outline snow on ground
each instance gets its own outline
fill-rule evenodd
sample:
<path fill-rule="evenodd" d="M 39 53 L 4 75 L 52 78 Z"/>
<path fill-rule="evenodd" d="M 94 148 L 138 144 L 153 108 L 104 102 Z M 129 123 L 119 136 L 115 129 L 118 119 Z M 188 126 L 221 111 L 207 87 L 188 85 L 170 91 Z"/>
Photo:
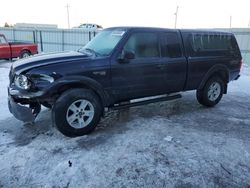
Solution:
<path fill-rule="evenodd" d="M 87 136 L 76 138 L 67 138 L 60 134 L 51 124 L 50 110 L 44 110 L 39 116 L 35 125 L 24 126 L 8 113 L 6 98 L 7 96 L 6 87 L 8 83 L 8 70 L 9 64 L 0 64 L 0 101 L 1 105 L 0 120 L 0 187 L 123 187 L 243 187 L 250 188 L 250 98 L 249 69 L 243 70 L 243 76 L 237 81 L 230 83 L 228 90 L 228 94 L 224 96 L 220 104 L 213 108 L 205 108 L 196 103 L 195 92 L 187 92 L 183 94 L 183 98 L 175 101 L 158 103 L 132 108 L 128 111 L 124 110 L 110 112 L 102 121 L 95 132 Z"/>
<path fill-rule="evenodd" d="M 0 113 L 0 120 L 5 119 L 7 117 L 11 117 L 11 115 L 6 107 L 8 107 L 7 104 L 7 93 L 8 79 L 9 69 L 11 65 L 11 63 L 7 62 L 7 63 L 0 60 L 0 104 L 1 108 Z"/>

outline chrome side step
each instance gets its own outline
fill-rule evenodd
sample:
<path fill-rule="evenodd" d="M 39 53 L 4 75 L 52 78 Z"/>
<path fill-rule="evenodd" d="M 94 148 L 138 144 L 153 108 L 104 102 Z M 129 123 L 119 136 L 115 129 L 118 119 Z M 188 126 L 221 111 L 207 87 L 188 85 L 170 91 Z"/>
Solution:
<path fill-rule="evenodd" d="M 141 100 L 139 99 L 138 101 L 134 100 L 131 100 L 130 102 L 126 102 L 119 104 L 115 104 L 115 105 L 109 108 L 112 110 L 118 110 L 126 108 L 134 107 L 137 106 L 144 105 L 152 103 L 165 101 L 174 100 L 182 97 L 181 94 L 174 94 L 176 95 L 172 95 L 161 97 L 156 97 L 151 99 Z M 131 101 L 136 101 L 134 102 Z"/>

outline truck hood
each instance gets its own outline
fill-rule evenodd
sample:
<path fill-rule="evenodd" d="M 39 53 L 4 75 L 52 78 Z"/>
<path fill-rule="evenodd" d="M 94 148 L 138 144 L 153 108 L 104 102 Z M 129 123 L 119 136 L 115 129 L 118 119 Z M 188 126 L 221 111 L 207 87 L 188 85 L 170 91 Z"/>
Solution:
<path fill-rule="evenodd" d="M 17 74 L 27 70 L 41 66 L 49 65 L 51 64 L 62 63 L 72 61 L 84 60 L 89 59 L 91 58 L 91 54 L 86 54 L 74 51 L 68 51 L 70 52 L 65 52 L 49 53 L 36 55 L 31 57 L 19 60 L 13 63 L 12 68 Z"/>

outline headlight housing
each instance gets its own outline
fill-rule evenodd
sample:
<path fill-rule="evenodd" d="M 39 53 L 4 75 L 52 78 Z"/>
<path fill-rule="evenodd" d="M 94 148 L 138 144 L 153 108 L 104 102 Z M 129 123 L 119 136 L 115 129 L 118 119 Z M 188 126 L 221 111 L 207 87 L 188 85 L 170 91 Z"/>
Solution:
<path fill-rule="evenodd" d="M 31 84 L 31 83 L 28 78 L 27 76 L 23 75 L 17 75 L 15 78 L 14 82 L 15 84 L 18 88 L 26 90 L 30 88 Z"/>
<path fill-rule="evenodd" d="M 54 78 L 48 75 L 43 74 L 39 74 L 36 79 L 39 81 L 47 82 L 51 83 L 54 82 Z"/>

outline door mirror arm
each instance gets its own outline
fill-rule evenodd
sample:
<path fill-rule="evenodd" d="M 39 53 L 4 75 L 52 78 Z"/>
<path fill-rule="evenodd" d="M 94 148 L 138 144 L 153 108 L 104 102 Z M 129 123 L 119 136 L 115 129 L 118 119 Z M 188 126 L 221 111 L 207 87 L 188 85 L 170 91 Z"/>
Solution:
<path fill-rule="evenodd" d="M 119 63 L 129 63 L 130 60 L 135 59 L 135 53 L 131 51 L 122 51 L 122 53 L 118 59 Z"/>

